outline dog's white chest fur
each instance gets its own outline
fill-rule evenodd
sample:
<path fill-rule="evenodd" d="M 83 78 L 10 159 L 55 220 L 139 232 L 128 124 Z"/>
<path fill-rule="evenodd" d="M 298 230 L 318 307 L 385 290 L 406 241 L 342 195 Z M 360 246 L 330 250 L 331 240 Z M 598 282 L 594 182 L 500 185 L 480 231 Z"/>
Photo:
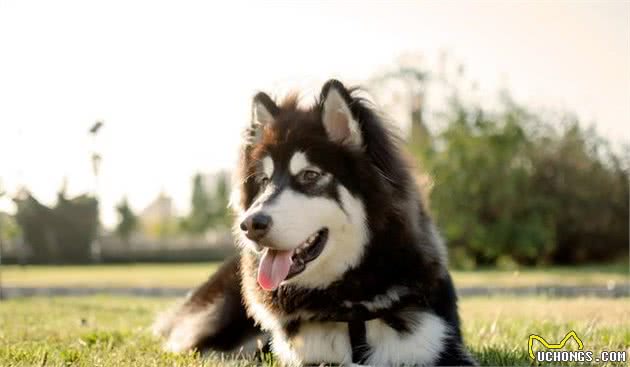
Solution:
<path fill-rule="evenodd" d="M 366 323 L 366 335 L 369 346 L 367 365 L 386 365 L 393 366 L 407 363 L 411 364 L 428 365 L 434 363 L 442 350 L 444 338 L 449 334 L 445 321 L 431 313 L 423 312 L 409 315 L 407 321 L 412 331 L 408 333 L 399 333 L 380 320 L 371 320 Z M 324 323 L 301 323 L 298 333 L 289 340 L 285 339 L 282 333 L 274 333 L 273 344 L 273 350 L 284 364 L 291 365 L 328 363 L 343 364 L 349 364 L 353 361 L 347 323 L 331 322 Z"/>

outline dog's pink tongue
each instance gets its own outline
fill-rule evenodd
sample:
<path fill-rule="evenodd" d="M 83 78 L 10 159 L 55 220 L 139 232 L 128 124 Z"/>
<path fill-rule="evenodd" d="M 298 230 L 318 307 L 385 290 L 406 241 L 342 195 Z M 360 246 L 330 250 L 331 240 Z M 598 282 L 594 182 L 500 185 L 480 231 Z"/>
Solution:
<path fill-rule="evenodd" d="M 263 289 L 268 290 L 275 290 L 279 285 L 288 275 L 292 262 L 291 258 L 293 254 L 293 250 L 277 250 L 267 249 L 260 261 L 258 272 L 258 282 Z"/>

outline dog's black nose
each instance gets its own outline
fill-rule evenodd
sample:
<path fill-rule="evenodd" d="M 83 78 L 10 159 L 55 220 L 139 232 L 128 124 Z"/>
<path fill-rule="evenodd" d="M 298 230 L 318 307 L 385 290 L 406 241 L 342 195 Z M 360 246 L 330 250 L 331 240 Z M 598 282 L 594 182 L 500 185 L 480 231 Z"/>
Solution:
<path fill-rule="evenodd" d="M 271 227 L 272 221 L 271 217 L 263 213 L 259 213 L 248 216 L 240 225 L 241 230 L 243 230 L 248 238 L 254 241 L 260 240 L 264 237 Z"/>

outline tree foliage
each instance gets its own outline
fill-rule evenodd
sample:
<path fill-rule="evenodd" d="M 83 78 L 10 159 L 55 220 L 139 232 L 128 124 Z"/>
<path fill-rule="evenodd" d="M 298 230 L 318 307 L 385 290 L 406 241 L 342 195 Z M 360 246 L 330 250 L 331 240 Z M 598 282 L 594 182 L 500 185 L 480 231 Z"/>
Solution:
<path fill-rule="evenodd" d="M 451 259 L 458 266 L 533 264 L 570 264 L 601 261 L 617 261 L 628 258 L 630 145 L 615 149 L 592 128 L 586 129 L 576 117 L 568 113 L 536 112 L 516 103 L 505 90 L 499 97 L 497 106 L 490 107 L 478 101 L 477 84 L 465 81 L 465 67 L 449 62 L 448 55 L 442 55 L 436 74 L 423 70 L 418 57 L 400 63 L 398 70 L 375 77 L 371 85 L 388 96 L 396 96 L 410 108 L 411 129 L 407 135 L 410 151 L 419 163 L 423 181 L 430 181 L 428 197 L 429 206 L 448 242 Z M 450 102 L 436 113 L 424 104 L 433 94 Z M 387 90 L 388 85 L 397 85 L 399 90 Z"/>
<path fill-rule="evenodd" d="M 17 206 L 16 219 L 23 233 L 24 239 L 30 250 L 29 261 L 45 263 L 78 263 L 90 261 L 91 255 L 91 243 L 96 237 L 98 226 L 98 201 L 91 196 L 83 195 L 68 200 L 62 191 L 58 196 L 58 201 L 54 207 L 50 208 L 38 202 L 32 195 L 26 193 L 23 197 L 15 199 Z"/>
<path fill-rule="evenodd" d="M 410 142 L 426 170 L 433 177 L 434 183 L 431 195 L 431 207 L 450 245 L 452 258 L 457 264 L 490 265 L 514 262 L 524 264 L 557 263 L 573 263 L 628 258 L 628 159 L 615 154 L 606 141 L 597 135 L 593 129 L 584 130 L 576 118 L 565 116 L 561 125 L 541 114 L 535 114 L 504 96 L 500 110 L 489 111 L 479 106 L 465 104 L 454 96 L 444 117 L 446 127 L 434 136 L 430 136 L 431 144 L 426 145 L 427 137 Z"/>
<path fill-rule="evenodd" d="M 130 237 L 133 232 L 137 229 L 138 225 L 138 219 L 129 206 L 127 198 L 123 198 L 123 200 L 115 207 L 119 217 L 119 221 L 116 227 L 116 232 L 121 239 L 125 242 L 128 243 Z"/>
<path fill-rule="evenodd" d="M 212 177 L 212 182 L 206 182 L 207 178 L 198 173 L 193 178 L 191 201 L 191 209 L 189 214 L 182 222 L 182 228 L 187 232 L 193 234 L 202 234 L 212 227 L 225 226 L 229 224 L 229 216 L 227 208 L 229 194 L 228 177 L 226 172 L 220 172 Z"/>

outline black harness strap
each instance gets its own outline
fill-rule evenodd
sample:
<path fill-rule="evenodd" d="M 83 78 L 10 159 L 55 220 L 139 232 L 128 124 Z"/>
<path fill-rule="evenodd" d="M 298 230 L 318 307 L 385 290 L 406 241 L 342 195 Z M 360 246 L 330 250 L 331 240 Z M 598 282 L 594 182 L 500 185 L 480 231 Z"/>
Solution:
<path fill-rule="evenodd" d="M 367 344 L 366 333 L 366 327 L 364 321 L 358 321 L 355 320 L 348 322 L 348 326 L 350 342 L 352 350 L 352 363 L 359 364 L 365 364 L 367 360 L 369 349 L 369 345 Z"/>
<path fill-rule="evenodd" d="M 352 358 L 352 363 L 357 364 L 366 364 L 370 355 L 371 347 L 367 341 L 366 322 L 370 320 L 380 319 L 393 329 L 399 332 L 408 332 L 409 328 L 404 321 L 395 315 L 402 309 L 412 306 L 417 308 L 424 304 L 422 299 L 418 299 L 416 293 L 408 293 L 401 297 L 392 305 L 388 308 L 374 311 L 369 310 L 358 302 L 352 307 L 347 307 L 339 313 L 339 308 L 335 308 L 333 312 L 324 315 L 324 317 L 311 319 L 311 321 L 336 322 L 346 322 L 348 325 L 348 331 L 351 348 Z"/>

